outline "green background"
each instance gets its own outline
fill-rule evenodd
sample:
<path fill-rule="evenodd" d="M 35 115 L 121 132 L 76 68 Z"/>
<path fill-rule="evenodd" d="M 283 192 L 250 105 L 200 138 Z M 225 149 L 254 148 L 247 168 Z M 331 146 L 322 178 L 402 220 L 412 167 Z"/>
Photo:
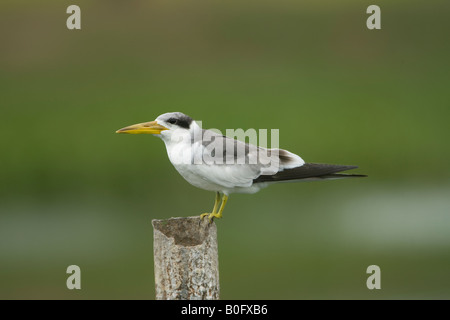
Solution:
<path fill-rule="evenodd" d="M 218 227 L 221 298 L 231 299 L 450 299 L 450 187 L 449 154 L 450 78 L 449 1 L 376 1 L 382 11 L 382 30 L 366 29 L 366 9 L 373 1 L 91 1 L 2 1 L 0 5 L 0 153 L 0 299 L 154 299 L 151 219 L 197 215 L 211 209 L 215 194 L 192 187 L 180 177 L 168 160 L 163 142 L 149 135 L 116 135 L 114 131 L 127 125 L 155 119 L 161 112 L 180 111 L 202 121 L 205 128 L 280 129 L 280 146 L 314 162 L 360 165 L 355 173 L 369 174 L 369 178 L 271 186 L 254 195 L 232 195 Z M 73 263 L 81 267 L 82 290 L 66 289 L 66 268 Z M 81 6 L 82 30 L 66 29 L 67 7 L 72 4 Z M 381 268 L 381 290 L 366 289 L 366 268 L 373 263 Z"/>

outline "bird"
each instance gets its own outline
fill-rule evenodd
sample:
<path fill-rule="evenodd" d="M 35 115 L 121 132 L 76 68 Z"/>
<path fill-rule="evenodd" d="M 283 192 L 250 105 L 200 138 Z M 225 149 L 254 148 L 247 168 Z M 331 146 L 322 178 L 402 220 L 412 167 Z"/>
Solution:
<path fill-rule="evenodd" d="M 224 209 L 231 193 L 254 193 L 270 185 L 282 182 L 296 182 L 367 177 L 366 175 L 358 174 L 345 174 L 340 172 L 359 167 L 352 165 L 340 165 L 305 162 L 300 156 L 284 149 L 261 147 L 225 136 L 215 131 L 202 129 L 201 123 L 194 120 L 189 116 L 180 112 L 170 112 L 159 115 L 154 121 L 140 123 L 128 126 L 116 131 L 121 134 L 151 134 L 162 139 L 165 144 L 167 153 L 170 161 L 181 176 L 193 186 L 206 190 L 215 192 L 215 199 L 212 211 L 200 214 L 202 221 L 206 216 L 211 221 L 215 218 L 222 218 Z"/>

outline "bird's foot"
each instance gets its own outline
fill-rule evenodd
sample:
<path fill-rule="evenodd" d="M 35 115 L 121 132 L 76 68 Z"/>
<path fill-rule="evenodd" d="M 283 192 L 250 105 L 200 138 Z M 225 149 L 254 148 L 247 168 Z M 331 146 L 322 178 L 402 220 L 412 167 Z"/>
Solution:
<path fill-rule="evenodd" d="M 202 213 L 200 216 L 200 218 L 202 221 L 205 216 L 209 216 L 211 214 L 209 213 Z"/>
<path fill-rule="evenodd" d="M 200 215 L 201 220 L 203 220 L 205 216 L 208 216 L 209 221 L 212 222 L 213 218 L 222 218 L 222 214 L 220 213 L 204 213 Z"/>

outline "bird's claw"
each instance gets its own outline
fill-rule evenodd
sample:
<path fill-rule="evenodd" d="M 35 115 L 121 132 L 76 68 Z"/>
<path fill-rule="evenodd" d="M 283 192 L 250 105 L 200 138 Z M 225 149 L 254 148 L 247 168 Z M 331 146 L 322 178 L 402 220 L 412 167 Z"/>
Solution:
<path fill-rule="evenodd" d="M 216 213 L 204 213 L 200 215 L 200 219 L 203 220 L 204 218 L 204 217 L 208 216 L 209 221 L 212 222 L 213 220 L 213 218 L 222 218 L 222 214 Z"/>

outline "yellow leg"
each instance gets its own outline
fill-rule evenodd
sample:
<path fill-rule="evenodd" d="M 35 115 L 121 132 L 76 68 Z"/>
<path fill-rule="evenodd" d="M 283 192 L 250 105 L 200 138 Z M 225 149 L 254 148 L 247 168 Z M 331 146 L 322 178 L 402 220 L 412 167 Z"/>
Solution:
<path fill-rule="evenodd" d="M 228 196 L 224 194 L 222 197 L 222 202 L 218 212 L 216 214 L 215 212 L 211 213 L 208 217 L 210 221 L 215 217 L 218 218 L 222 218 L 222 215 L 223 211 L 228 199 Z"/>
<path fill-rule="evenodd" d="M 219 202 L 221 201 L 221 196 L 219 192 L 216 192 L 215 202 L 214 205 L 212 213 L 216 213 L 219 206 Z"/>
<path fill-rule="evenodd" d="M 216 192 L 216 194 L 214 206 L 212 212 L 213 213 L 204 213 L 200 215 L 201 220 L 202 219 L 206 216 L 210 216 L 212 214 L 216 214 L 219 205 L 220 199 L 221 201 L 221 196 L 219 192 Z"/>

